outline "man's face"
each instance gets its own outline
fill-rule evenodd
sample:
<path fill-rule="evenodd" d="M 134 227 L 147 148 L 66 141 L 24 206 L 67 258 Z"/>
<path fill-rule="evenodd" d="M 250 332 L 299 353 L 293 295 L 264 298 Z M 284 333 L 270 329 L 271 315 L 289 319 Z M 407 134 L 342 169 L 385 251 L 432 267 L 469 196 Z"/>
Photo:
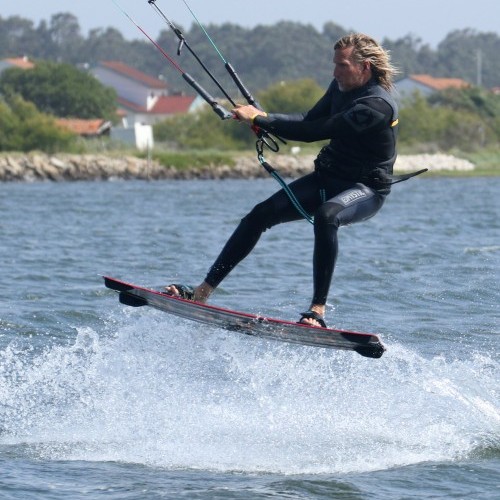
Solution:
<path fill-rule="evenodd" d="M 347 48 L 337 49 L 334 52 L 333 64 L 334 62 L 334 77 L 338 83 L 340 91 L 347 92 L 363 86 L 371 77 L 371 73 L 369 63 L 358 63 L 353 61 L 351 56 L 354 49 L 353 47 L 345 47 Z"/>

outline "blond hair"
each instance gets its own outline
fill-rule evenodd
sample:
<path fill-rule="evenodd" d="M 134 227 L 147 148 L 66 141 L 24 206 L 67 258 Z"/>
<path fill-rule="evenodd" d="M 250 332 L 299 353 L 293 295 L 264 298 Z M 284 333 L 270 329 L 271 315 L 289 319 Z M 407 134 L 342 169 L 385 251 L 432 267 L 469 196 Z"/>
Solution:
<path fill-rule="evenodd" d="M 383 49 L 381 45 L 374 39 L 367 35 L 359 33 L 355 33 L 344 36 L 335 43 L 334 50 L 350 47 L 354 48 L 352 55 L 354 61 L 360 63 L 369 62 L 371 67 L 372 73 L 379 84 L 384 88 L 389 91 L 393 88 L 393 78 L 399 71 L 391 64 L 390 59 L 389 52 Z"/>

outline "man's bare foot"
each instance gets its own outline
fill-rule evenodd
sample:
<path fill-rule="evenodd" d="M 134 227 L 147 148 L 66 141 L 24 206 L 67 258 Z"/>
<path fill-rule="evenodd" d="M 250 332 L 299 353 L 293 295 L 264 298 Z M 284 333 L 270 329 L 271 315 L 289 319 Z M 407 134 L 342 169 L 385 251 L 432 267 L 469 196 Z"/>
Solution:
<path fill-rule="evenodd" d="M 303 313 L 299 323 L 305 324 L 310 326 L 319 327 L 327 327 L 324 320 L 325 310 L 325 306 L 323 305 L 312 304 L 310 308 L 307 312 Z"/>

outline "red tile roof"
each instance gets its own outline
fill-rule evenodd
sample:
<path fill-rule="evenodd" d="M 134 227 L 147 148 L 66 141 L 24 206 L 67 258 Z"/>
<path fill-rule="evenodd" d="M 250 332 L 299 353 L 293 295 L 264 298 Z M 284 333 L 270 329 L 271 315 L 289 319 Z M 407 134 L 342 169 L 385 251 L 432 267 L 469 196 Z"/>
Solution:
<path fill-rule="evenodd" d="M 152 108 L 148 110 L 146 107 L 138 105 L 122 98 L 118 97 L 117 101 L 120 106 L 128 110 L 139 113 L 159 114 L 163 114 L 167 115 L 181 113 L 187 113 L 189 110 L 196 97 L 192 96 L 178 95 L 173 95 L 169 96 L 163 96 L 159 97 Z"/>
<path fill-rule="evenodd" d="M 26 57 L 22 57 L 18 58 L 10 58 L 4 59 L 4 61 L 12 65 L 22 69 L 30 69 L 34 67 L 35 65 Z"/>
<path fill-rule="evenodd" d="M 192 96 L 176 95 L 169 96 L 160 96 L 150 111 L 148 112 L 155 114 L 168 114 L 187 113 L 196 98 Z"/>
<path fill-rule="evenodd" d="M 457 78 L 436 78 L 429 75 L 423 74 L 419 74 L 415 75 L 410 75 L 409 78 L 413 80 L 429 87 L 435 90 L 442 90 L 450 88 L 465 88 L 470 87 L 470 84 L 464 80 Z"/>
<path fill-rule="evenodd" d="M 101 61 L 99 65 L 129 78 L 140 82 L 151 88 L 164 89 L 168 88 L 165 81 L 148 75 L 125 64 L 117 61 Z"/>
<path fill-rule="evenodd" d="M 56 119 L 56 123 L 67 130 L 82 136 L 95 136 L 100 135 L 111 128 L 111 123 L 102 119 L 94 119 L 90 120 L 58 118 Z"/>

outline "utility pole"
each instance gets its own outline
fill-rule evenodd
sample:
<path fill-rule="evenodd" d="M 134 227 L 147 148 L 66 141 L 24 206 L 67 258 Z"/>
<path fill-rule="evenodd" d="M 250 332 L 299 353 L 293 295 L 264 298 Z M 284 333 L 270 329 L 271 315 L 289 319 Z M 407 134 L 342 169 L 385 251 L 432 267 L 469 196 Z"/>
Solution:
<path fill-rule="evenodd" d="M 482 87 L 482 53 L 481 49 L 478 49 L 476 53 L 477 59 L 477 77 L 476 82 L 478 87 Z"/>

